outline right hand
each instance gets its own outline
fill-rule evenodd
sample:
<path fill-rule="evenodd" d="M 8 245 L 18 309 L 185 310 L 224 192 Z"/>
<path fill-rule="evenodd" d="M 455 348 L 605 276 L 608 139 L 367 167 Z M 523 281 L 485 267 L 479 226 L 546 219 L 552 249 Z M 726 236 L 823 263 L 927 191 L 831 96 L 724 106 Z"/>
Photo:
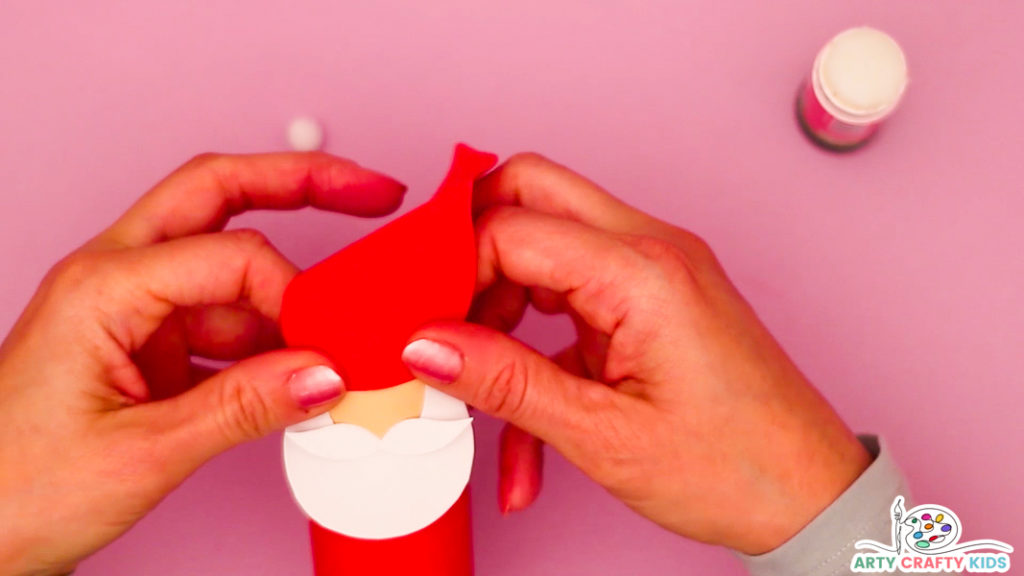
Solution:
<path fill-rule="evenodd" d="M 840 495 L 869 464 L 870 456 L 829 405 L 798 370 L 727 277 L 709 247 L 696 235 L 635 210 L 575 173 L 538 156 L 518 155 L 477 183 L 480 291 L 472 318 L 478 323 L 447 322 L 430 325 L 415 334 L 403 357 L 415 375 L 430 384 L 514 425 L 503 433 L 502 505 L 505 510 L 526 507 L 538 493 L 540 474 L 540 438 L 637 512 L 680 535 L 758 555 L 783 544 Z M 544 313 L 569 313 L 577 329 L 577 343 L 551 360 L 504 334 L 517 325 L 529 303 Z"/>

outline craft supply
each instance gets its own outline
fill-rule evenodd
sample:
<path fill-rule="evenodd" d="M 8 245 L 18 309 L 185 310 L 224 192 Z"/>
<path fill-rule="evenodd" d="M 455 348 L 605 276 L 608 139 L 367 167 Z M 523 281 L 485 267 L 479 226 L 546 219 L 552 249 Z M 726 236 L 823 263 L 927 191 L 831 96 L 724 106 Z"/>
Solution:
<path fill-rule="evenodd" d="M 331 411 L 286 429 L 283 441 L 285 469 L 294 498 L 309 518 L 315 576 L 473 576 L 468 483 L 475 449 L 471 421 L 465 403 L 414 378 L 400 358 L 412 334 L 428 321 L 462 320 L 469 310 L 477 280 L 477 256 L 472 214 L 473 182 L 495 165 L 497 157 L 458 145 L 449 173 L 432 199 L 296 276 L 284 291 L 280 319 L 283 337 L 290 346 L 317 350 L 329 357 L 345 379 L 346 394 Z"/>
<path fill-rule="evenodd" d="M 849 150 L 864 144 L 874 135 L 885 118 L 895 110 L 904 92 L 908 79 L 906 60 L 902 49 L 889 35 L 870 27 L 850 28 L 836 36 L 817 54 L 810 76 L 801 87 L 797 100 L 797 115 L 801 126 L 807 135 L 817 143 L 834 150 Z"/>
<path fill-rule="evenodd" d="M 297 117 L 290 122 L 287 131 L 287 136 L 288 142 L 291 148 L 296 151 L 315 151 L 321 148 L 323 141 L 323 130 L 319 123 L 314 119 L 310 117 Z"/>

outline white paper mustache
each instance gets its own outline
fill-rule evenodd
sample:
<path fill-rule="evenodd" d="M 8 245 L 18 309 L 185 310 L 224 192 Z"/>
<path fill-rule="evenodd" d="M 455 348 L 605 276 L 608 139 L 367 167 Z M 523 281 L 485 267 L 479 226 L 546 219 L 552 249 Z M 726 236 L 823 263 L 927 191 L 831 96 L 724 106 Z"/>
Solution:
<path fill-rule="evenodd" d="M 378 437 L 367 429 L 353 424 L 341 423 L 319 428 L 299 431 L 289 430 L 285 435 L 299 447 L 317 457 L 338 461 L 354 460 L 368 457 L 379 452 L 408 456 L 425 454 L 439 450 L 450 444 L 472 424 L 473 418 L 453 420 L 436 420 L 424 418 L 416 418 L 398 422 L 389 429 L 383 438 Z"/>
<path fill-rule="evenodd" d="M 324 427 L 311 427 L 329 420 L 329 416 L 316 422 L 307 421 L 302 429 L 293 429 L 285 432 L 283 446 L 285 469 L 295 499 L 308 516 L 325 528 L 351 537 L 371 539 L 385 539 L 406 535 L 426 527 L 447 512 L 465 490 L 472 468 L 474 449 L 473 427 L 463 404 L 441 402 L 427 413 L 444 417 L 461 412 L 461 417 L 450 421 L 421 418 L 403 421 L 395 425 L 381 438 L 358 426 L 350 424 L 328 424 Z M 449 410 L 434 410 L 438 405 Z"/>
<path fill-rule="evenodd" d="M 290 487 L 296 500 L 307 516 L 329 530 L 355 538 L 384 539 L 410 534 L 434 522 L 449 510 L 466 488 L 472 468 L 475 445 L 472 421 L 463 402 L 429 386 L 425 390 L 420 418 L 405 420 L 393 425 L 382 438 L 355 424 L 335 424 L 327 413 L 289 427 L 283 438 L 284 464 Z"/>

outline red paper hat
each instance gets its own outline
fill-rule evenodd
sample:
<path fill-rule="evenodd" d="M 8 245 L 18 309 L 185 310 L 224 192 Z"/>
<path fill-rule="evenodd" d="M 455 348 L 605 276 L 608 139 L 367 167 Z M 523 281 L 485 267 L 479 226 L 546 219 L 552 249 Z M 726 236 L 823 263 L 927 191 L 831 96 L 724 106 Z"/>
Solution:
<path fill-rule="evenodd" d="M 474 180 L 496 165 L 496 156 L 458 144 L 449 173 L 434 196 L 428 202 L 338 252 L 294 278 L 285 291 L 280 322 L 288 346 L 316 349 L 326 354 L 342 372 L 348 391 L 375 390 L 398 385 L 414 379 L 401 360 L 401 353 L 412 333 L 428 321 L 463 319 L 468 312 L 476 282 L 477 255 L 472 218 L 472 190 Z"/>

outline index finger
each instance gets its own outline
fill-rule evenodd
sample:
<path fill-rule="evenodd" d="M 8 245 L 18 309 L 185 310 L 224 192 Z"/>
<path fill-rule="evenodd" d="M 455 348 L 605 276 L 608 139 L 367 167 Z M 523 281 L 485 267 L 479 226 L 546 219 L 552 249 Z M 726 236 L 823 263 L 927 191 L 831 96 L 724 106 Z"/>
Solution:
<path fill-rule="evenodd" d="M 593 182 L 565 167 L 535 153 L 521 153 L 513 156 L 500 166 L 476 182 L 474 193 L 474 214 L 478 215 L 492 207 L 504 205 L 516 205 L 554 216 L 570 219 L 610 232 L 621 233 L 638 233 L 657 221 L 623 202 Z"/>
<path fill-rule="evenodd" d="M 586 324 L 605 334 L 611 334 L 621 327 L 627 313 L 636 303 L 653 301 L 646 293 L 649 288 L 645 280 L 651 274 L 651 266 L 641 255 L 618 237 L 587 225 L 517 207 L 493 208 L 479 223 L 478 286 L 489 287 L 502 277 L 517 285 L 543 288 L 565 296 L 568 306 L 577 313 Z"/>
<path fill-rule="evenodd" d="M 535 153 L 522 153 L 516 155 L 478 181 L 474 189 L 474 215 L 479 215 L 490 208 L 498 206 L 520 206 L 531 210 L 582 223 L 611 233 L 647 236 L 667 241 L 692 254 L 699 255 L 706 251 L 703 241 L 693 233 L 657 219 L 627 204 L 585 177 L 561 165 Z"/>
<path fill-rule="evenodd" d="M 269 209 L 288 210 L 309 206 L 361 216 L 378 216 L 393 212 L 400 204 L 407 187 L 390 177 L 361 167 L 352 161 L 318 152 L 241 155 L 204 154 L 194 158 L 161 181 L 110 227 L 97 237 L 96 241 L 124 246 L 142 246 L 180 237 L 223 229 L 230 217 L 252 209 Z"/>

